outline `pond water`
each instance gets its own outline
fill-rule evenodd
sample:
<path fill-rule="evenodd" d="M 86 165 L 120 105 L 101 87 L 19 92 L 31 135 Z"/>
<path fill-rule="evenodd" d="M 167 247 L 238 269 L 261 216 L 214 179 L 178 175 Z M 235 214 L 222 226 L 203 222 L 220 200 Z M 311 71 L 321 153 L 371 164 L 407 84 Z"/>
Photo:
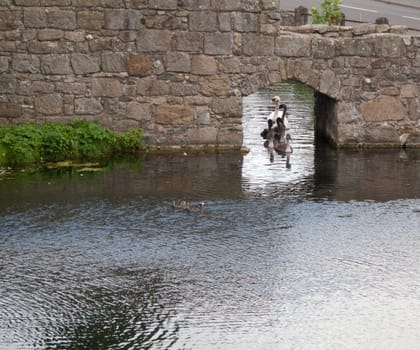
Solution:
<path fill-rule="evenodd" d="M 0 349 L 286 349 L 415 349 L 420 341 L 420 152 L 412 150 L 334 150 L 314 139 L 313 95 L 311 91 L 298 84 L 286 83 L 244 98 L 244 143 L 251 151 L 247 154 L 227 153 L 208 155 L 160 155 L 108 165 L 103 171 L 90 172 L 73 169 L 55 169 L 32 173 L 3 174 L 0 179 Z M 259 135 L 273 106 L 270 99 L 276 93 L 288 104 L 293 151 L 289 159 L 276 154 L 271 160 Z M 170 209 L 174 198 L 206 203 L 203 211 L 195 213 Z"/>

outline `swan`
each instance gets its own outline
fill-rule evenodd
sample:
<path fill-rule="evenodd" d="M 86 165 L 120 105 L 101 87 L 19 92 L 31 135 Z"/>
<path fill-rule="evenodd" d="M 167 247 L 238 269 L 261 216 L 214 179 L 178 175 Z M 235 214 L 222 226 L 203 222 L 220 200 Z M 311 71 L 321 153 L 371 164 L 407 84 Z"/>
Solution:
<path fill-rule="evenodd" d="M 263 139 L 267 139 L 268 138 L 267 136 L 270 132 L 272 128 L 273 124 L 273 121 L 270 119 L 268 119 L 268 128 L 264 129 L 260 134 L 260 135 Z"/>
<path fill-rule="evenodd" d="M 279 117 L 279 113 L 280 109 L 284 109 L 281 117 L 284 124 L 287 130 L 289 127 L 288 119 L 286 114 L 287 110 L 287 105 L 283 103 L 284 104 L 280 104 L 281 100 L 279 96 L 274 96 L 271 101 L 275 104 L 275 108 L 274 112 L 270 113 L 268 119 L 271 119 L 274 123 L 277 119 Z"/>
<path fill-rule="evenodd" d="M 273 129 L 274 134 L 274 138 L 278 140 L 280 142 L 285 142 L 285 133 L 286 129 L 284 124 L 283 123 L 282 118 L 278 117 L 276 121 L 277 121 L 277 125 Z"/>
<path fill-rule="evenodd" d="M 290 143 L 291 143 L 292 139 L 290 134 L 288 133 L 286 136 L 286 140 L 285 142 L 281 142 L 275 139 L 273 147 L 276 152 L 277 153 L 281 155 L 290 155 L 293 151 L 293 149 Z"/>
<path fill-rule="evenodd" d="M 282 120 L 282 121 L 286 129 L 289 129 L 289 124 L 287 114 L 286 115 L 287 109 L 287 105 L 285 104 L 280 104 L 279 108 L 281 108 L 283 109 L 282 118 L 281 116 Z"/>
<path fill-rule="evenodd" d="M 279 96 L 274 96 L 272 99 L 272 103 L 276 104 L 275 105 L 275 109 L 274 112 L 271 112 L 268 118 L 269 120 L 270 118 L 273 122 L 274 123 L 278 117 L 279 116 L 280 102 L 281 100 Z"/>

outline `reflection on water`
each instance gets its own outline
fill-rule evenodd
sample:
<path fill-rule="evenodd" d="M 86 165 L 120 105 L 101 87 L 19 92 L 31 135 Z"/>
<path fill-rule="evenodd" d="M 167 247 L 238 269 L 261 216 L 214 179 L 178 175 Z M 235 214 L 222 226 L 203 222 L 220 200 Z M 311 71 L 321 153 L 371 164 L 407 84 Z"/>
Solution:
<path fill-rule="evenodd" d="M 236 154 L 151 156 L 141 160 L 113 164 L 99 173 L 82 173 L 67 169 L 0 177 L 0 349 L 357 349 L 414 349 L 420 342 L 419 230 L 420 224 L 420 152 L 412 150 L 335 150 L 313 140 L 312 98 L 309 89 L 283 83 L 273 91 L 264 91 L 244 99 L 244 139 L 251 152 L 246 155 Z M 285 157 L 277 156 L 270 162 L 259 134 L 272 107 L 270 101 L 274 91 L 289 105 L 294 151 L 287 169 Z M 170 207 L 171 199 L 184 199 L 206 202 L 201 213 L 174 212 Z"/>

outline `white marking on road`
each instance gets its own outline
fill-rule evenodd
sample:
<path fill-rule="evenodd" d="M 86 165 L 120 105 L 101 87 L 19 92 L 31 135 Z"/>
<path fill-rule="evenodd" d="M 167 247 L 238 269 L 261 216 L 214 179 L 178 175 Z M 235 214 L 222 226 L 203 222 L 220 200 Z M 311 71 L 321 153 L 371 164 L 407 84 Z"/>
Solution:
<path fill-rule="evenodd" d="M 404 18 L 414 20 L 420 21 L 420 18 L 407 16 L 401 16 Z"/>
<path fill-rule="evenodd" d="M 378 13 L 378 11 L 374 10 L 366 9 L 350 6 L 344 5 L 340 5 L 341 7 L 355 10 L 363 11 L 365 12 Z"/>

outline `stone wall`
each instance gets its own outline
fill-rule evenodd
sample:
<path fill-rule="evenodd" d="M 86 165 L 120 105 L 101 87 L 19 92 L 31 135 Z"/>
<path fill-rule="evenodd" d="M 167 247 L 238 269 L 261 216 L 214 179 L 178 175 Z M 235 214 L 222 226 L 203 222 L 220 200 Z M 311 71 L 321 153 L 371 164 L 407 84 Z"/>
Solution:
<path fill-rule="evenodd" d="M 399 136 L 405 133 L 411 133 L 407 145 L 420 146 L 420 102 L 419 98 L 420 66 L 420 36 L 412 36 L 407 33 L 406 27 L 384 25 L 365 24 L 355 27 L 304 26 L 283 28 L 277 37 L 277 43 L 283 47 L 282 55 L 284 70 L 282 74 L 283 78 L 295 79 L 316 89 L 315 110 L 319 132 L 327 137 L 337 146 L 399 146 Z"/>
<path fill-rule="evenodd" d="M 419 109 L 420 37 L 408 35 L 405 28 L 385 25 L 363 25 L 358 27 L 294 26 L 295 16 L 279 9 L 279 0 L 0 0 L 0 124 L 81 118 L 97 121 L 116 130 L 125 130 L 130 127 L 144 127 L 146 140 L 150 145 L 165 146 L 195 145 L 240 147 L 242 143 L 242 97 L 285 79 L 295 79 L 312 87 L 320 94 L 316 101 L 327 101 L 329 107 L 317 106 L 316 110 L 326 112 L 316 115 L 324 134 L 337 145 L 380 144 L 396 144 L 402 132 L 412 133 L 409 143 L 420 143 L 417 136 L 420 132 Z"/>
<path fill-rule="evenodd" d="M 265 50 L 264 42 L 259 43 L 256 33 L 267 33 L 271 42 L 277 25 L 292 24 L 295 17 L 279 9 L 278 1 L 264 0 L 68 0 L 0 0 L 0 124 L 53 120 L 62 121 L 74 118 L 83 118 L 97 121 L 116 130 L 125 130 L 130 127 L 143 127 L 148 143 L 159 145 L 242 145 L 241 104 L 241 92 L 233 86 L 234 76 L 240 73 L 247 75 L 259 70 L 259 58 L 254 57 L 255 47 Z M 249 93 L 256 88 L 248 88 Z"/>

